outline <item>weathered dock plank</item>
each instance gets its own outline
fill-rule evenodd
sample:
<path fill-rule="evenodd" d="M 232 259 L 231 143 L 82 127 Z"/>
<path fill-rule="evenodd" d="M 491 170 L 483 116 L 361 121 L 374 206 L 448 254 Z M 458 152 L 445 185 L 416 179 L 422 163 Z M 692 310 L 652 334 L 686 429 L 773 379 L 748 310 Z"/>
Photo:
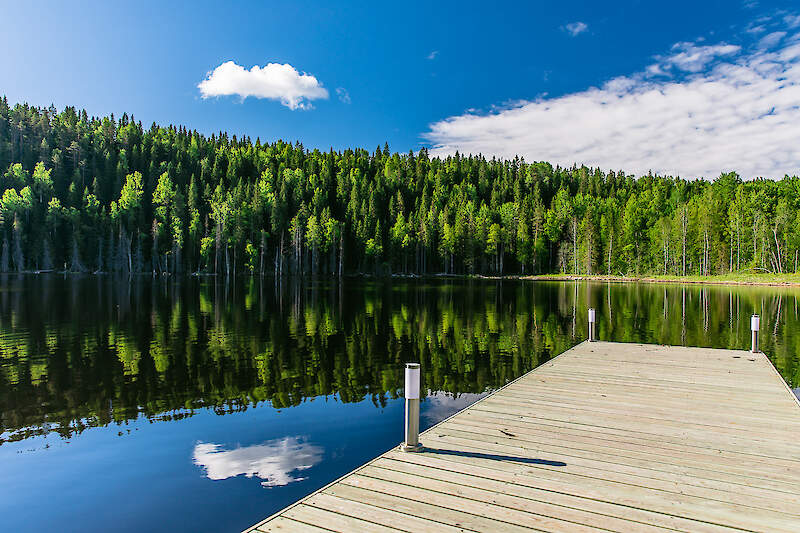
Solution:
<path fill-rule="evenodd" d="M 598 342 L 584 342 L 420 435 L 425 450 L 414 454 L 394 449 L 252 527 L 249 531 L 668 531 L 800 531 L 800 404 L 764 355 L 744 351 Z"/>

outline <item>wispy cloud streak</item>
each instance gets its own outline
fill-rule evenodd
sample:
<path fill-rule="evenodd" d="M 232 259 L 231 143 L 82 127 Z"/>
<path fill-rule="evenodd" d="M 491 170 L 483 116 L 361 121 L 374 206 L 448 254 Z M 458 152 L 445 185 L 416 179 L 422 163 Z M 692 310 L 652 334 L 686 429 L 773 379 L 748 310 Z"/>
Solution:
<path fill-rule="evenodd" d="M 745 49 L 726 43 L 711 44 L 679 43 L 641 72 L 611 80 L 601 86 L 557 97 L 523 101 L 484 114 L 471 111 L 433 123 L 423 137 L 430 142 L 432 154 L 473 153 L 510 157 L 521 155 L 530 160 L 544 160 L 563 165 L 582 164 L 643 174 L 650 171 L 687 177 L 713 177 L 724 171 L 736 170 L 746 177 L 779 177 L 800 172 L 800 34 L 774 32 Z"/>
<path fill-rule="evenodd" d="M 564 30 L 568 33 L 573 37 L 574 37 L 588 30 L 588 26 L 586 23 L 579 21 L 575 22 L 569 23 L 564 26 Z"/>

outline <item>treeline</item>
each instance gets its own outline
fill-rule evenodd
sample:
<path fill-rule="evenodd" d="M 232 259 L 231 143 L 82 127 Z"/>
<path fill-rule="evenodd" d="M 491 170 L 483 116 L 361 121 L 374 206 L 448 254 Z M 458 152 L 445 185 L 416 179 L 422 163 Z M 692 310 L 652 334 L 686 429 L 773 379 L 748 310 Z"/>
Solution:
<path fill-rule="evenodd" d="M 388 147 L 324 152 L 285 142 L 265 143 L 222 133 L 208 137 L 180 126 L 144 128 L 133 116 L 90 118 L 85 111 L 8 104 L 6 97 L 0 100 L 0 241 L 0 271 L 39 271 L 255 274 L 431 273 L 482 274 L 540 273 L 615 274 L 715 274 L 742 270 L 797 272 L 800 246 L 800 179 L 787 176 L 780 180 L 743 181 L 733 172 L 709 181 L 649 175 L 636 178 L 626 173 L 581 167 L 563 168 L 540 162 L 488 159 L 481 156 L 431 158 L 425 149 L 407 154 L 390 153 Z"/>

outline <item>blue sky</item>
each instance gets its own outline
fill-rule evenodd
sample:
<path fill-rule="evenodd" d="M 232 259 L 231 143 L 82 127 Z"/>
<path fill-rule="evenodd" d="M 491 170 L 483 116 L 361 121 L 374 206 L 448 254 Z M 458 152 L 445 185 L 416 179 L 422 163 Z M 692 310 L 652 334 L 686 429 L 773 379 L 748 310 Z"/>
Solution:
<path fill-rule="evenodd" d="M 570 164 L 574 162 L 637 172 L 658 171 L 695 176 L 735 169 L 746 175 L 780 175 L 799 172 L 800 153 L 794 152 L 800 132 L 791 126 L 800 98 L 794 99 L 796 57 L 792 55 L 800 27 L 799 9 L 790 2 L 721 1 L 701 2 L 578 2 L 499 4 L 458 2 L 431 4 L 255 2 L 136 2 L 5 2 L 0 45 L 0 91 L 13 102 L 86 108 L 91 115 L 132 113 L 145 123 L 182 124 L 208 134 L 220 130 L 267 139 L 301 140 L 307 147 L 373 147 L 386 141 L 397 152 L 427 146 L 442 154 L 459 150 Z M 742 93 L 744 99 L 762 104 L 739 124 L 711 123 L 686 103 L 699 93 L 710 99 L 697 109 L 714 108 L 721 101 L 734 111 L 742 107 L 731 95 Z M 781 70 L 766 76 L 773 86 L 751 83 L 743 92 L 738 80 L 725 92 L 709 98 L 708 89 L 732 79 L 724 65 L 742 65 L 754 72 L 777 57 Z M 711 157 L 720 126 L 741 130 Z M 658 116 L 653 129 L 631 137 L 643 124 L 625 122 L 632 116 Z M 230 95 L 243 83 L 255 93 L 275 98 Z M 661 103 L 649 108 L 647 91 L 663 94 Z M 742 153 L 740 146 L 761 138 L 763 147 Z M 692 138 L 697 152 L 675 144 L 677 138 Z M 198 86 L 227 61 L 230 68 L 218 71 L 204 91 Z M 777 117 L 757 128 L 750 126 L 766 114 Z M 276 64 L 253 78 L 250 68 Z M 668 108 L 682 115 L 662 116 L 658 110 Z M 601 133 L 608 128 L 621 130 L 610 136 Z M 289 90 L 289 99 L 274 95 Z"/>

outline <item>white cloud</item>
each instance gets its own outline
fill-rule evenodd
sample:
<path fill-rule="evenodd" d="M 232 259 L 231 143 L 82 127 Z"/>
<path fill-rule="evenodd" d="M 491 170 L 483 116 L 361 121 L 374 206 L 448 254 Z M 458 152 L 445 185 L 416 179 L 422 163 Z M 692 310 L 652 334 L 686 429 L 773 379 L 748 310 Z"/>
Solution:
<path fill-rule="evenodd" d="M 243 99 L 251 96 L 276 100 L 293 110 L 313 108 L 309 101 L 328 98 L 328 92 L 313 75 L 298 72 L 291 64 L 269 63 L 263 67 L 256 65 L 249 70 L 231 61 L 227 61 L 208 73 L 206 78 L 198 84 L 202 97 L 238 95 Z"/>
<path fill-rule="evenodd" d="M 530 100 L 483 114 L 470 111 L 433 123 L 423 137 L 430 141 L 432 154 L 444 156 L 456 151 L 508 157 L 521 155 L 530 160 L 542 160 L 565 166 L 575 163 L 642 174 L 648 171 L 687 177 L 715 177 L 721 172 L 735 170 L 745 177 L 779 177 L 800 172 L 800 36 L 794 35 L 782 39 L 779 48 L 767 49 L 754 46 L 744 51 L 727 44 L 704 46 L 679 42 L 670 55 L 657 58 L 657 63 L 638 73 L 613 79 L 602 86 L 558 97 Z"/>
<path fill-rule="evenodd" d="M 263 444 L 226 450 L 221 450 L 221 445 L 210 443 L 198 443 L 195 447 L 193 455 L 193 463 L 206 469 L 206 477 L 213 480 L 220 480 L 241 475 L 263 479 L 261 485 L 265 487 L 283 486 L 306 478 L 293 476 L 293 472 L 307 470 L 321 461 L 323 452 L 321 447 L 310 444 L 298 437 L 287 437 L 268 441 Z"/>
<path fill-rule="evenodd" d="M 339 87 L 337 88 L 336 89 L 336 93 L 339 99 L 342 103 L 349 104 L 351 103 L 351 98 L 348 91 L 344 88 L 343 87 Z"/>
<path fill-rule="evenodd" d="M 708 64 L 720 57 L 733 55 L 741 51 L 739 46 L 726 44 L 712 45 L 698 45 L 688 42 L 681 42 L 672 46 L 670 55 L 657 57 L 658 63 L 647 67 L 648 72 L 653 68 L 663 71 L 673 67 L 686 72 L 699 72 L 705 68 Z"/>
<path fill-rule="evenodd" d="M 569 23 L 565 25 L 564 30 L 572 36 L 574 37 L 588 30 L 588 25 L 583 22 L 578 21 L 576 22 Z"/>
<path fill-rule="evenodd" d="M 428 60 L 435 60 L 439 53 L 439 50 L 433 50 L 427 57 Z"/>
<path fill-rule="evenodd" d="M 776 31 L 770 33 L 759 40 L 758 46 L 762 48 L 771 48 L 777 45 L 787 33 L 783 31 Z"/>
<path fill-rule="evenodd" d="M 784 21 L 790 29 L 800 27 L 800 15 L 787 15 L 784 17 Z"/>

